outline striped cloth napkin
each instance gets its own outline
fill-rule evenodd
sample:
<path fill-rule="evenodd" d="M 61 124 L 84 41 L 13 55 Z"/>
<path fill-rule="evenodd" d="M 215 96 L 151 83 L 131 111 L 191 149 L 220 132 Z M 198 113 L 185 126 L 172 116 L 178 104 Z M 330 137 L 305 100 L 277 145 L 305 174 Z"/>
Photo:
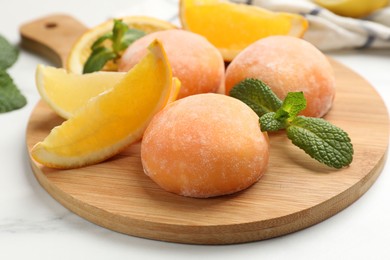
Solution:
<path fill-rule="evenodd" d="M 274 11 L 296 13 L 305 16 L 309 22 L 309 30 L 304 34 L 304 39 L 310 42 L 323 51 L 328 51 L 332 50 L 345 49 L 386 48 L 390 48 L 390 5 L 373 13 L 369 16 L 362 19 L 349 18 L 337 15 L 319 6 L 308 0 L 230 0 L 233 2 L 254 5 Z"/>

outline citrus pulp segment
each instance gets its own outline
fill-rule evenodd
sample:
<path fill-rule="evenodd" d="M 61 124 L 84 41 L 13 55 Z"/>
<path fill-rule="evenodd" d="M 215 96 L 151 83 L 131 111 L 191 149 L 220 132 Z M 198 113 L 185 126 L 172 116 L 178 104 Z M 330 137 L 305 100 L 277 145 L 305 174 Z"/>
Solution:
<path fill-rule="evenodd" d="M 87 74 L 79 74 L 69 73 L 64 69 L 56 68 L 42 65 L 38 65 L 36 71 L 36 85 L 41 97 L 57 114 L 66 119 L 70 118 L 80 107 L 84 106 L 89 99 L 98 95 L 111 88 L 121 80 L 125 75 L 125 73 L 113 72 L 98 72 Z"/>

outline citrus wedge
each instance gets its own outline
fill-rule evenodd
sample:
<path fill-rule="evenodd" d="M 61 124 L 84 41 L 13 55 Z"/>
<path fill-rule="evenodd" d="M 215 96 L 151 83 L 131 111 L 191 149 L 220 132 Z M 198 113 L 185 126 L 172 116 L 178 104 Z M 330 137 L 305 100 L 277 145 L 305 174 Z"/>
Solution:
<path fill-rule="evenodd" d="M 45 139 L 34 146 L 31 151 L 32 157 L 38 162 L 46 166 L 56 168 L 75 168 L 100 162 L 116 154 L 129 145 L 140 139 L 152 117 L 166 105 L 173 92 L 177 91 L 173 87 L 171 69 L 161 43 L 156 40 L 148 47 L 149 53 L 112 88 L 90 100 L 68 120 L 59 126 L 55 127 Z"/>
<path fill-rule="evenodd" d="M 184 29 L 197 33 L 205 37 L 221 51 L 225 61 L 230 61 L 242 50 L 257 40 L 272 35 L 286 35 L 302 37 L 308 26 L 307 20 L 302 16 L 296 14 L 286 13 L 276 13 L 256 6 L 232 3 L 222 0 L 181 0 L 180 5 L 180 19 Z"/>
<path fill-rule="evenodd" d="M 328 9 L 334 13 L 343 16 L 357 18 L 366 16 L 375 11 L 386 6 L 389 1 L 387 0 L 330 0 L 315 0 L 314 2 L 323 7 Z"/>
<path fill-rule="evenodd" d="M 73 46 L 69 54 L 65 67 L 68 71 L 81 74 L 85 63 L 91 53 L 91 47 L 94 42 L 101 36 L 112 30 L 114 22 L 113 20 L 110 20 L 90 29 L 79 38 Z M 130 16 L 126 17 L 120 18 L 124 23 L 128 24 L 129 28 L 142 30 L 146 33 L 177 28 L 174 25 L 166 21 L 150 17 L 144 16 Z"/>
<path fill-rule="evenodd" d="M 41 97 L 58 115 L 68 120 L 72 116 L 92 98 L 110 89 L 125 77 L 126 73 L 122 72 L 104 72 L 104 71 L 85 74 L 81 74 L 69 73 L 64 69 L 41 65 L 38 65 L 36 71 L 36 85 Z M 173 78 L 173 88 L 172 95 L 169 99 L 169 102 L 176 100 L 181 83 L 177 78 Z"/>
<path fill-rule="evenodd" d="M 169 97 L 168 100 L 167 104 L 172 102 L 176 100 L 178 96 L 179 92 L 181 88 L 181 83 L 179 79 L 175 77 L 173 77 L 172 80 L 172 89 Z"/>
<path fill-rule="evenodd" d="M 70 117 L 81 107 L 85 105 L 90 98 L 94 97 L 111 88 L 124 78 L 126 73 L 114 72 L 98 72 L 80 75 L 80 74 L 68 73 L 65 69 L 61 69 L 42 65 L 38 65 L 36 71 L 36 85 L 41 97 L 57 114 L 66 119 Z"/>

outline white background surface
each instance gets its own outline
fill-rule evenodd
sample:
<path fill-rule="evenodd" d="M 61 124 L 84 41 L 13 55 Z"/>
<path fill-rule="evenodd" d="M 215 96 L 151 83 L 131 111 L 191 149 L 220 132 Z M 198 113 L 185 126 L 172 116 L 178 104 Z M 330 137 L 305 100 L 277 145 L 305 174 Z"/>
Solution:
<path fill-rule="evenodd" d="M 202 258 L 215 259 L 390 259 L 390 167 L 388 161 L 380 176 L 368 192 L 356 202 L 335 216 L 314 226 L 286 236 L 258 242 L 225 246 L 200 246 L 169 243 L 137 238 L 117 233 L 92 224 L 69 211 L 51 197 L 37 182 L 29 166 L 25 144 L 25 131 L 29 116 L 39 97 L 34 81 L 35 66 L 39 63 L 50 64 L 49 61 L 22 50 L 19 59 L 9 71 L 14 80 L 28 100 L 28 105 L 22 109 L 9 113 L 0 115 L 0 259 L 198 259 Z M 50 14 L 60 12 L 70 14 L 89 26 L 95 26 L 113 15 L 132 14 L 146 14 L 169 20 L 177 11 L 177 1 L 136 1 L 132 0 L 116 1 L 88 1 L 72 0 L 62 1 L 40 0 L 29 1 L 15 0 L 0 0 L 0 33 L 16 44 L 19 40 L 19 26 L 23 23 Z M 387 106 L 390 107 L 390 50 L 372 51 L 346 51 L 328 54 L 366 78 L 383 97 Z"/>

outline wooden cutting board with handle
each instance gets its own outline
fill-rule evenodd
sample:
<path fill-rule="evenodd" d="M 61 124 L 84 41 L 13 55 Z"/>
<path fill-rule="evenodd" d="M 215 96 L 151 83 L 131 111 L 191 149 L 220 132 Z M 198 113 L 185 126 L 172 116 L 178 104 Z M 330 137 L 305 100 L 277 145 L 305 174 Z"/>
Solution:
<path fill-rule="evenodd" d="M 41 55 L 47 58 L 59 66 L 64 67 L 69 53 L 73 45 L 82 34 L 89 29 L 79 21 L 68 15 L 59 14 L 45 17 L 25 24 L 20 27 L 21 41 L 22 47 Z"/>
<path fill-rule="evenodd" d="M 200 244 L 227 244 L 261 240 L 283 235 L 303 229 L 331 217 L 352 203 L 368 190 L 380 174 L 386 159 L 389 137 L 389 122 L 388 113 L 382 99 L 368 82 L 346 67 L 331 59 L 337 79 L 337 93 L 334 105 L 326 119 L 347 131 L 351 137 L 355 152 L 353 162 L 349 167 L 339 170 L 330 169 L 309 158 L 304 152 L 293 146 L 283 133 L 270 135 L 271 150 L 269 167 L 263 178 L 256 184 L 244 191 L 232 195 L 206 199 L 194 199 L 171 194 L 161 189 L 143 173 L 140 157 L 140 143 L 134 144 L 120 154 L 100 164 L 69 170 L 58 170 L 45 167 L 30 158 L 32 169 L 40 184 L 57 200 L 66 207 L 80 216 L 106 228 L 130 235 L 166 241 Z M 54 15 L 21 26 L 23 46 L 54 59 L 59 65 L 63 65 L 73 43 L 87 28 L 70 16 Z M 41 100 L 32 112 L 28 123 L 26 135 L 27 147 L 29 151 L 35 143 L 44 139 L 53 127 L 64 122 Z"/>

